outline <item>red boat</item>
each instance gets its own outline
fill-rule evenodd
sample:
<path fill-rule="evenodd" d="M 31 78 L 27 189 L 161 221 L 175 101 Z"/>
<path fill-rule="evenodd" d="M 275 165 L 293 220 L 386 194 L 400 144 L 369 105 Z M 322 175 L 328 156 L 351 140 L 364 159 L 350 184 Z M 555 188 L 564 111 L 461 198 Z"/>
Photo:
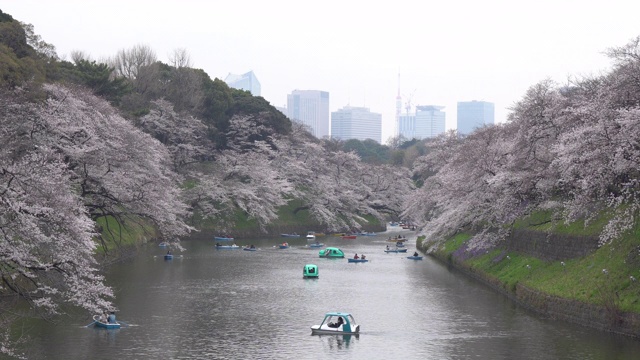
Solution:
<path fill-rule="evenodd" d="M 345 235 L 340 237 L 343 239 L 355 239 L 358 237 L 355 235 Z"/>

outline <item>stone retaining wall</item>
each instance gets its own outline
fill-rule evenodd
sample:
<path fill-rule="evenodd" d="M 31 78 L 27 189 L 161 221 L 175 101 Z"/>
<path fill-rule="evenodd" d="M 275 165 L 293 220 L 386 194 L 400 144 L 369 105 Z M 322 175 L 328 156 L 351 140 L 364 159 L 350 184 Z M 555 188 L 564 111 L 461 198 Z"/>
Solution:
<path fill-rule="evenodd" d="M 518 304 L 542 316 L 573 323 L 607 332 L 615 333 L 640 339 L 640 314 L 621 312 L 615 309 L 552 296 L 529 288 L 521 284 L 517 284 L 515 289 L 507 289 L 503 283 L 471 268 L 465 264 L 454 260 L 448 261 L 435 254 L 430 254 L 437 259 L 448 264 L 458 270 L 503 294 Z"/>

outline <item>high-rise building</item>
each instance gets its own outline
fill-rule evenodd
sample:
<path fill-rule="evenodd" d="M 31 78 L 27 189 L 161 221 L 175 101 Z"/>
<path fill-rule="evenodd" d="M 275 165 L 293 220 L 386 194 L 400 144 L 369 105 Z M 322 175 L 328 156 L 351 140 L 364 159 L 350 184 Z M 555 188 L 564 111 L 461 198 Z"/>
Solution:
<path fill-rule="evenodd" d="M 337 139 L 343 140 L 356 139 L 361 140 L 372 139 L 381 144 L 382 114 L 370 112 L 369 108 L 363 107 L 356 107 L 346 106 L 336 111 L 331 113 L 331 137 Z"/>
<path fill-rule="evenodd" d="M 457 131 L 458 135 L 467 135 L 474 131 L 477 128 L 487 125 L 494 124 L 494 104 L 489 102 L 481 101 L 474 101 L 467 102 L 457 102 Z"/>
<path fill-rule="evenodd" d="M 312 90 L 294 90 L 291 94 L 287 95 L 287 112 L 290 119 L 304 124 L 310 127 L 312 134 L 318 138 L 322 138 L 330 135 L 329 130 L 330 130 L 329 93 L 324 91 Z"/>
<path fill-rule="evenodd" d="M 244 74 L 238 75 L 229 73 L 225 79 L 225 83 L 231 87 L 244 90 L 250 91 L 253 96 L 261 96 L 261 87 L 260 83 L 255 75 L 252 70 Z"/>
<path fill-rule="evenodd" d="M 445 107 L 441 106 L 427 105 L 425 106 L 416 106 L 416 112 L 412 113 L 400 114 L 398 122 L 398 134 L 408 139 L 422 139 L 435 137 L 445 132 L 446 130 L 446 116 L 445 112 L 441 111 Z"/>

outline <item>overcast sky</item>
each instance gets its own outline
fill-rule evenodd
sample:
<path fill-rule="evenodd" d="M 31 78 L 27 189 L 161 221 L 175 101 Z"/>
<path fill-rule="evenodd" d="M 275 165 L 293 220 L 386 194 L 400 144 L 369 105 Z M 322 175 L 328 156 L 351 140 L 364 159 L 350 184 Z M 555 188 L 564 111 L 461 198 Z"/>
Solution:
<path fill-rule="evenodd" d="M 138 44 L 148 44 L 165 63 L 172 49 L 186 48 L 191 56 L 194 67 L 203 69 L 213 78 L 225 78 L 228 73 L 240 74 L 253 70 L 262 86 L 262 96 L 274 106 L 286 106 L 286 95 L 294 90 L 321 90 L 330 92 L 330 110 L 334 111 L 347 105 L 365 106 L 383 116 L 382 142 L 394 133 L 395 100 L 398 90 L 415 105 L 445 105 L 447 128 L 455 128 L 457 101 L 483 100 L 496 103 L 496 122 L 505 121 L 511 106 L 520 99 L 529 87 L 548 77 L 563 84 L 570 76 L 595 75 L 610 69 L 611 63 L 603 53 L 607 48 L 621 46 L 640 35 L 640 0 L 444 0 L 438 1 L 396 0 L 392 1 L 328 0 L 319 1 L 163 0 L 94 1 L 90 0 L 0 0 L 0 9 L 20 21 L 33 24 L 36 33 L 55 46 L 59 55 L 64 56 L 75 50 L 82 50 L 96 59 L 112 56 L 119 50 Z"/>

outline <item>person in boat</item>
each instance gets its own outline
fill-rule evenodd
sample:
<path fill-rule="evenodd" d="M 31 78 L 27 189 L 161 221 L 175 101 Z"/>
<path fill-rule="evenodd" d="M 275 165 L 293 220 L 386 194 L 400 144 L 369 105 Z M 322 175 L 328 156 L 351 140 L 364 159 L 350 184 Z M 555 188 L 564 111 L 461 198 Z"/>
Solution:
<path fill-rule="evenodd" d="M 167 255 L 172 255 L 172 254 L 171 250 L 168 250 L 167 253 Z"/>
<path fill-rule="evenodd" d="M 338 317 L 338 319 L 336 323 L 331 322 L 331 323 L 328 324 L 328 326 L 334 328 L 338 328 L 345 323 L 342 317 Z"/>
<path fill-rule="evenodd" d="M 359 257 L 357 253 L 356 253 L 354 257 L 354 259 L 359 259 Z"/>
<path fill-rule="evenodd" d="M 251 244 L 250 247 L 250 249 L 255 249 L 255 245 Z"/>
<path fill-rule="evenodd" d="M 219 247 L 220 245 L 217 241 L 215 245 L 217 247 Z"/>
<path fill-rule="evenodd" d="M 111 324 L 115 324 L 116 322 L 116 317 L 114 311 L 111 311 L 108 317 L 107 318 L 107 322 Z"/>
<path fill-rule="evenodd" d="M 361 256 L 362 261 L 363 260 L 367 259 L 366 258 L 366 257 L 363 253 Z"/>
<path fill-rule="evenodd" d="M 104 311 L 100 316 L 99 320 L 100 322 L 105 323 L 107 322 L 108 316 L 106 311 Z"/>
<path fill-rule="evenodd" d="M 414 252 L 413 256 L 416 257 L 420 256 L 419 255 L 417 251 L 415 252 Z"/>
<path fill-rule="evenodd" d="M 389 245 L 387 245 L 386 248 L 386 250 L 389 250 Z"/>

